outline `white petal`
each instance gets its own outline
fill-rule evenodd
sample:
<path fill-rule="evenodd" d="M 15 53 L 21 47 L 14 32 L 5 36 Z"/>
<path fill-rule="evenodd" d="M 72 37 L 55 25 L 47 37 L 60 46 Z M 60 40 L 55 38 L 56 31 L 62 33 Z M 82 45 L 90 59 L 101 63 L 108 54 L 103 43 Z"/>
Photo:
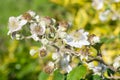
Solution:
<path fill-rule="evenodd" d="M 48 66 L 52 67 L 53 68 L 54 67 L 54 63 L 50 61 L 48 64 Z"/>
<path fill-rule="evenodd" d="M 91 44 L 87 41 L 82 41 L 83 45 L 88 45 Z"/>
<path fill-rule="evenodd" d="M 119 66 L 120 68 L 120 62 L 114 62 L 113 66 L 116 70 Z"/>
<path fill-rule="evenodd" d="M 11 33 L 15 31 L 21 30 L 21 26 L 22 27 L 19 22 L 17 18 L 15 17 L 10 17 L 9 20 L 9 30 Z"/>
<path fill-rule="evenodd" d="M 44 27 L 46 26 L 45 21 L 40 21 L 39 25 L 40 24 L 43 28 Z"/>
<path fill-rule="evenodd" d="M 36 52 L 36 50 L 32 49 L 30 51 L 30 55 L 33 56 Z"/>
<path fill-rule="evenodd" d="M 27 20 L 21 20 L 19 25 L 23 26 L 24 25 L 27 23 Z"/>
<path fill-rule="evenodd" d="M 36 21 L 39 22 L 40 20 L 40 16 L 38 15 L 36 16 L 35 17 Z"/>
<path fill-rule="evenodd" d="M 60 32 L 58 33 L 59 37 L 63 39 L 64 38 L 66 38 L 67 34 L 66 32 Z"/>
<path fill-rule="evenodd" d="M 72 69 L 72 68 L 69 64 L 66 68 L 67 73 L 68 73 L 73 70 Z"/>
<path fill-rule="evenodd" d="M 39 41 L 40 40 L 39 37 L 38 38 L 36 34 L 34 34 L 31 36 L 35 41 Z"/>
<path fill-rule="evenodd" d="M 55 60 L 59 59 L 59 57 L 58 53 L 53 53 L 52 55 L 52 59 Z"/>
<path fill-rule="evenodd" d="M 44 38 L 45 39 L 41 39 L 41 43 L 44 45 L 46 45 L 50 42 L 48 40 Z"/>
<path fill-rule="evenodd" d="M 36 13 L 30 10 L 27 12 L 33 17 L 34 17 Z"/>

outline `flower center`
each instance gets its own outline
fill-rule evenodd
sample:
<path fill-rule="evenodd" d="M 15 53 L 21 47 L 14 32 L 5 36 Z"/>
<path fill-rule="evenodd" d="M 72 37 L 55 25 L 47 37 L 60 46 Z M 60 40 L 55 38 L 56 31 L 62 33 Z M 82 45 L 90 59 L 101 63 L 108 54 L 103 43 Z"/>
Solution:
<path fill-rule="evenodd" d="M 12 21 L 10 24 L 10 26 L 13 28 L 11 29 L 16 29 L 18 27 L 18 23 L 16 21 Z"/>
<path fill-rule="evenodd" d="M 77 32 L 73 34 L 73 37 L 75 41 L 79 41 L 81 38 L 82 34 L 78 32 Z"/>
<path fill-rule="evenodd" d="M 35 29 L 36 32 L 39 33 L 43 30 L 42 29 L 40 26 L 36 26 Z"/>

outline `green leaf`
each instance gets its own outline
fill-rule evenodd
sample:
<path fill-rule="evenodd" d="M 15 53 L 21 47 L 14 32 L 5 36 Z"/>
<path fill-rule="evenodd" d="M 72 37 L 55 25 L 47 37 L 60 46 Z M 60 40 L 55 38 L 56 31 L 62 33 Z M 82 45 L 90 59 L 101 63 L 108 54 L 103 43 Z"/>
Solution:
<path fill-rule="evenodd" d="M 59 70 L 55 70 L 57 71 L 54 71 L 54 75 L 53 80 L 64 80 L 65 76 L 62 74 L 61 74 Z"/>
<path fill-rule="evenodd" d="M 110 38 L 104 37 L 102 38 L 101 39 L 101 43 L 107 43 L 105 44 L 111 43 L 117 38 Z"/>
<path fill-rule="evenodd" d="M 98 75 L 93 75 L 93 80 L 102 80 L 100 76 Z"/>
<path fill-rule="evenodd" d="M 81 65 L 77 67 L 72 70 L 67 76 L 67 80 L 79 80 L 85 77 L 85 76 L 87 72 L 87 68 L 85 66 Z"/>
<path fill-rule="evenodd" d="M 38 80 L 47 80 L 49 76 L 50 75 L 42 71 L 39 75 L 38 78 Z"/>

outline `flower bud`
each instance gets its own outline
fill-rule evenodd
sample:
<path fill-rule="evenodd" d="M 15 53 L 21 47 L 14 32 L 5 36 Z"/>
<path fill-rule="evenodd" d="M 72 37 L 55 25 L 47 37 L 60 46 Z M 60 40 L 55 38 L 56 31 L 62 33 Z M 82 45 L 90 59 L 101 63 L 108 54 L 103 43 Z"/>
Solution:
<path fill-rule="evenodd" d="M 44 71 L 49 74 L 53 72 L 54 70 L 54 63 L 52 62 L 50 62 L 45 66 Z"/>
<path fill-rule="evenodd" d="M 52 59 L 55 60 L 59 59 L 59 54 L 57 53 L 53 53 L 52 55 Z"/>
<path fill-rule="evenodd" d="M 69 25 L 67 22 L 63 21 L 61 22 L 59 22 L 59 24 L 58 28 L 62 31 L 66 31 L 68 29 Z"/>
<path fill-rule="evenodd" d="M 44 21 L 45 21 L 46 26 L 50 26 L 53 22 L 51 18 L 49 17 L 45 17 L 41 19 Z"/>
<path fill-rule="evenodd" d="M 59 32 L 58 34 L 60 38 L 64 39 L 67 35 L 67 33 L 65 32 Z"/>
<path fill-rule="evenodd" d="M 45 38 L 43 39 L 41 39 L 41 43 L 44 45 L 46 45 L 50 42 Z"/>
<path fill-rule="evenodd" d="M 20 40 L 21 39 L 21 35 L 20 34 L 16 34 L 16 36 L 15 34 L 16 40 Z"/>
<path fill-rule="evenodd" d="M 46 48 L 44 47 L 42 47 L 39 52 L 39 56 L 41 57 L 45 57 L 47 54 Z"/>
<path fill-rule="evenodd" d="M 120 68 L 120 56 L 119 56 L 115 58 L 113 65 L 114 68 L 116 69 Z"/>
<path fill-rule="evenodd" d="M 33 56 L 34 56 L 34 55 L 36 52 L 36 50 L 32 49 L 30 51 L 30 55 Z"/>
<path fill-rule="evenodd" d="M 28 13 L 27 12 L 22 15 L 22 16 L 25 20 L 30 21 L 32 18 L 32 16 Z"/>
<path fill-rule="evenodd" d="M 92 45 L 93 45 L 100 42 L 99 36 L 98 38 L 97 36 L 93 34 L 89 36 L 89 40 L 91 44 Z"/>

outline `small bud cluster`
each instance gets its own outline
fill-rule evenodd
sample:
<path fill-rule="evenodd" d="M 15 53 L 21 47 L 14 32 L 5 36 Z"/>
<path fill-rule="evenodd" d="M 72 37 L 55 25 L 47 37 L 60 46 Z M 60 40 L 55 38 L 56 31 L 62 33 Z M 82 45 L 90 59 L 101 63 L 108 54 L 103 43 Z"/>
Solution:
<path fill-rule="evenodd" d="M 30 55 L 33 56 L 34 56 L 37 52 L 39 56 L 43 58 L 50 54 L 52 59 L 44 68 L 44 71 L 48 73 L 51 73 L 56 69 L 60 68 L 63 73 L 68 73 L 75 67 L 80 63 L 83 63 L 87 65 L 89 69 L 93 70 L 93 74 L 94 73 L 102 74 L 99 72 L 101 72 L 103 67 L 106 68 L 105 65 L 104 65 L 99 62 L 97 63 L 100 65 L 95 65 L 95 64 L 90 62 L 92 61 L 91 59 L 95 56 L 91 56 L 90 52 L 91 47 L 98 44 L 95 43 L 100 43 L 100 38 L 93 34 L 91 35 L 83 29 L 80 29 L 76 31 L 69 33 L 67 32 L 70 26 L 71 25 L 67 22 L 66 21 L 58 22 L 54 19 L 49 17 L 42 17 L 38 15 L 34 12 L 33 11 L 29 11 L 17 17 L 10 17 L 9 20 L 9 25 L 8 23 L 9 30 L 8 35 L 9 35 L 13 38 L 18 40 L 27 39 L 33 39 L 33 40 L 41 43 L 41 47 L 37 49 L 31 49 L 30 51 Z M 114 65 L 114 67 L 118 68 L 118 62 L 112 65 Z M 79 62 L 75 62 L 76 59 Z M 23 29 L 24 31 L 23 33 Z M 97 52 L 96 54 L 98 54 Z M 26 33 L 28 34 L 25 34 Z M 95 57 L 96 59 L 96 56 Z"/>

